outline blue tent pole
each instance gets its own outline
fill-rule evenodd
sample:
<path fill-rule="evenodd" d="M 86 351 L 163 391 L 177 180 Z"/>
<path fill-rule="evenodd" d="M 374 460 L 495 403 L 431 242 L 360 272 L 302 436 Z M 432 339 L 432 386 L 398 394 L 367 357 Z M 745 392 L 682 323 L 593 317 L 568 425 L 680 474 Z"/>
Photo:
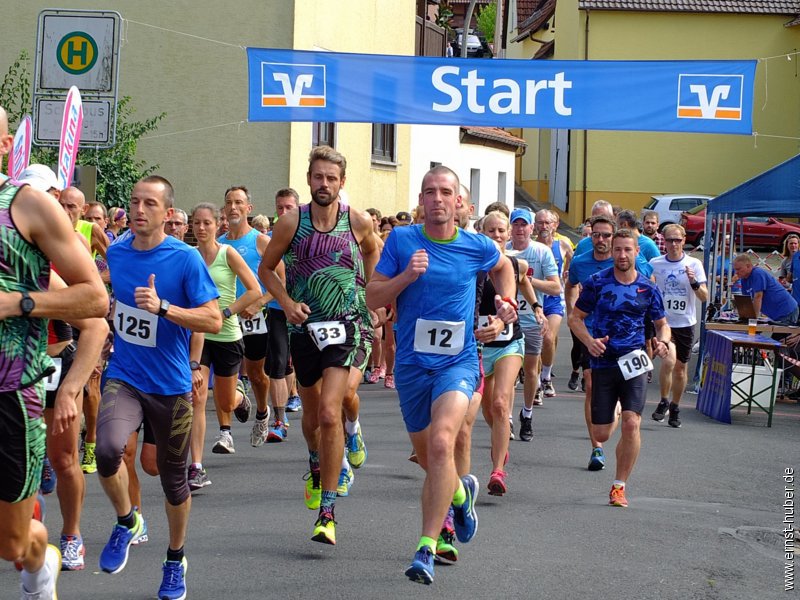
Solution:
<path fill-rule="evenodd" d="M 707 278 L 711 284 L 709 287 L 710 292 L 709 298 L 713 302 L 716 285 L 715 275 L 710 267 L 711 251 L 711 211 L 707 208 L 705 217 L 703 241 L 703 263 Z M 706 336 L 707 302 L 701 303 L 701 316 L 700 337 L 698 354 L 698 358 L 695 369 L 693 380 L 695 392 L 699 394 L 700 382 L 700 376 Z M 716 255 L 716 249 L 717 239 L 714 243 L 714 255 Z"/>

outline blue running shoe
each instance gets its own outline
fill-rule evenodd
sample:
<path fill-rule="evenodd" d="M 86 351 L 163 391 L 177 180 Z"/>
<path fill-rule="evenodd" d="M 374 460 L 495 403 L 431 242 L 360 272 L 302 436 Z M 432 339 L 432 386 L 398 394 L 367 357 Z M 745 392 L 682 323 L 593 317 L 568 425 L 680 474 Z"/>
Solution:
<path fill-rule="evenodd" d="M 183 600 L 187 597 L 186 576 L 188 565 L 185 557 L 180 561 L 164 561 L 162 582 L 158 592 L 158 596 L 159 600 Z"/>
<path fill-rule="evenodd" d="M 302 405 L 301 398 L 297 395 L 292 395 L 288 400 L 286 408 L 286 412 L 297 412 L 302 409 Z"/>
<path fill-rule="evenodd" d="M 413 582 L 429 585 L 433 582 L 434 574 L 433 554 L 428 546 L 425 546 L 416 552 L 413 560 L 409 568 L 405 571 L 405 575 Z"/>
<path fill-rule="evenodd" d="M 602 446 L 594 448 L 590 457 L 590 461 L 588 465 L 588 470 L 593 471 L 599 471 L 605 468 L 605 457 L 604 452 Z"/>
<path fill-rule="evenodd" d="M 466 500 L 462 506 L 454 506 L 454 527 L 457 539 L 463 543 L 469 542 L 474 536 L 478 527 L 478 518 L 475 508 L 475 502 L 478 491 L 478 481 L 474 475 L 468 474 L 461 478 L 466 494 Z"/>
<path fill-rule="evenodd" d="M 353 469 L 358 469 L 363 466 L 367 458 L 367 450 L 363 438 L 360 425 L 354 435 L 346 434 L 346 448 L 348 461 Z"/>
<path fill-rule="evenodd" d="M 134 540 L 141 535 L 143 527 L 143 520 L 138 512 L 134 512 L 135 522 L 134 528 L 130 529 L 117 523 L 115 525 L 109 540 L 100 555 L 99 564 L 101 570 L 111 574 L 116 574 L 123 570 L 126 565 L 128 558 L 130 546 Z"/>
<path fill-rule="evenodd" d="M 55 488 L 57 480 L 56 473 L 46 455 L 43 460 L 40 489 L 42 494 L 47 495 L 51 494 Z"/>
<path fill-rule="evenodd" d="M 266 440 L 269 443 L 279 443 L 285 441 L 288 436 L 287 426 L 284 422 L 276 420 L 269 428 Z"/>

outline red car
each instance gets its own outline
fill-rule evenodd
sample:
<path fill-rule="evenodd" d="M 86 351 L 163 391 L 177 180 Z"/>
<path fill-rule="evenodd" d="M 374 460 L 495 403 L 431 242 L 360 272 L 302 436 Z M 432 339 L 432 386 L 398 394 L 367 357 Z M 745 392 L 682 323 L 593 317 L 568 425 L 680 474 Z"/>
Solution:
<path fill-rule="evenodd" d="M 737 218 L 734 232 L 737 240 L 744 226 L 744 246 L 751 248 L 756 247 L 782 250 L 784 238 L 793 233 L 800 235 L 800 225 L 783 221 L 774 217 L 764 216 L 749 216 L 742 218 Z M 704 231 L 706 212 L 705 206 L 701 206 L 681 214 L 681 223 L 686 231 L 686 243 L 696 246 L 701 242 Z M 714 235 L 716 226 L 716 218 L 712 222 L 712 236 Z M 730 231 L 730 224 L 727 230 Z"/>

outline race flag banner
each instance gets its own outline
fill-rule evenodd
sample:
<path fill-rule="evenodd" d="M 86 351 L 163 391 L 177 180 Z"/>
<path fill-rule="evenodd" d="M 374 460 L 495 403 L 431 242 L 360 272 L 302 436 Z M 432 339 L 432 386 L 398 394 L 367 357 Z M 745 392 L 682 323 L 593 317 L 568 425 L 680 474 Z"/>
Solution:
<path fill-rule="evenodd" d="M 249 121 L 285 121 L 400 123 L 599 130 L 633 130 L 708 133 L 751 134 L 754 80 L 757 61 L 546 61 L 396 56 L 248 48 L 249 90 Z"/>
<path fill-rule="evenodd" d="M 707 331 L 707 343 L 702 365 L 702 373 L 700 389 L 696 405 L 696 409 L 715 420 L 730 424 L 732 357 L 733 347 L 730 339 L 713 331 Z"/>
<path fill-rule="evenodd" d="M 81 95 L 77 87 L 72 86 L 67 95 L 62 122 L 59 150 L 57 177 L 59 188 L 63 190 L 71 184 L 76 162 L 83 119 L 83 112 Z"/>
<path fill-rule="evenodd" d="M 17 180 L 28 165 L 30 160 L 32 133 L 32 120 L 30 115 L 26 115 L 21 121 L 13 139 L 13 144 L 9 154 L 8 165 L 8 174 L 11 179 Z"/>

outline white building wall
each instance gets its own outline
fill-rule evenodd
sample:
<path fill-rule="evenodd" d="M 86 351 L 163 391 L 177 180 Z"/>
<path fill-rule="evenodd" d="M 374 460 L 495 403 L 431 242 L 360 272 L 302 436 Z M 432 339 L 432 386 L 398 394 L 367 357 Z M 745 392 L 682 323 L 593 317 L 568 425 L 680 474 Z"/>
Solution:
<path fill-rule="evenodd" d="M 431 163 L 440 163 L 456 172 L 464 186 L 470 188 L 471 170 L 476 169 L 480 171 L 480 186 L 477 193 L 471 189 L 472 199 L 475 204 L 475 216 L 482 215 L 486 206 L 498 200 L 498 181 L 500 173 L 505 173 L 505 200 L 509 207 L 513 206 L 514 190 L 514 152 L 460 142 L 460 128 L 455 126 L 412 125 L 409 200 L 409 210 L 418 204 L 418 197 L 423 176 L 432 167 Z"/>

